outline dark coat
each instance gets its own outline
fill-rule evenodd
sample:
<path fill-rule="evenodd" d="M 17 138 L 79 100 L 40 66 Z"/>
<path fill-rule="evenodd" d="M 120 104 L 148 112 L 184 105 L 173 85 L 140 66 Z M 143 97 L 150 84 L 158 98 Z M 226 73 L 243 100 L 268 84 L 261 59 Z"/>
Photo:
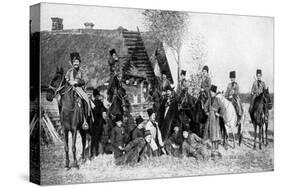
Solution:
<path fill-rule="evenodd" d="M 141 137 L 143 138 L 144 136 L 144 131 L 146 130 L 142 129 L 144 128 L 140 129 L 136 127 L 135 128 L 132 132 L 132 140 L 136 140 L 134 139 Z"/>
<path fill-rule="evenodd" d="M 123 127 L 114 126 L 111 133 L 111 143 L 113 147 L 114 153 L 114 157 L 116 158 L 121 156 L 122 155 L 122 151 L 119 148 L 119 146 L 124 147 L 125 145 L 125 137 L 126 139 L 125 131 Z"/>
<path fill-rule="evenodd" d="M 124 149 L 123 155 L 115 159 L 115 164 L 117 165 L 121 165 L 128 164 L 133 165 L 152 156 L 152 150 L 149 143 L 146 142 L 144 138 L 137 138 L 129 143 Z"/>
<path fill-rule="evenodd" d="M 174 120 L 178 119 L 178 102 L 175 97 L 170 100 L 170 103 L 169 103 L 166 98 L 162 103 L 160 109 L 160 120 L 159 127 L 161 131 L 162 137 L 162 138 L 164 141 L 170 136 L 172 128 L 172 124 Z M 166 109 L 168 111 L 165 113 Z"/>

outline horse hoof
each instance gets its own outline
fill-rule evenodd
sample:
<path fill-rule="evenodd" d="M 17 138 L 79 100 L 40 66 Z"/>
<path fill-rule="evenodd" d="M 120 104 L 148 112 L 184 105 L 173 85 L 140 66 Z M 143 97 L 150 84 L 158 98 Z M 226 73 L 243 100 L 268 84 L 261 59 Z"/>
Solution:
<path fill-rule="evenodd" d="M 76 169 L 79 169 L 79 164 L 78 166 L 77 162 L 73 162 L 72 167 Z"/>

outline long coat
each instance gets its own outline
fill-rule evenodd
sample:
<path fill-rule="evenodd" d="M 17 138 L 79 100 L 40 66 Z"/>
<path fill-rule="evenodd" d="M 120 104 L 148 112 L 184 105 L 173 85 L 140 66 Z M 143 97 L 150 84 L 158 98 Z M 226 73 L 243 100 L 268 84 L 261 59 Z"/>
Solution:
<path fill-rule="evenodd" d="M 163 100 L 162 105 L 161 103 L 160 111 L 159 125 L 162 135 L 163 140 L 165 140 L 170 136 L 172 128 L 172 123 L 177 119 L 178 113 L 178 102 L 176 98 L 172 98 L 169 102 L 167 99 Z"/>
<path fill-rule="evenodd" d="M 153 151 L 155 151 L 159 149 L 159 148 L 164 146 L 164 144 L 162 138 L 161 132 L 159 128 L 158 124 L 156 121 L 154 124 L 150 121 L 148 121 L 145 127 L 145 130 L 149 130 L 151 134 L 152 138 L 150 145 Z"/>
<path fill-rule="evenodd" d="M 207 121 L 205 125 L 204 135 L 204 139 L 210 139 L 210 141 L 217 141 L 221 140 L 221 134 L 219 122 L 219 118 L 216 114 L 219 110 L 219 102 L 217 98 L 215 97 L 211 97 L 213 98 L 209 98 L 205 105 L 205 111 L 209 113 Z"/>
<path fill-rule="evenodd" d="M 152 150 L 149 143 L 146 142 L 144 138 L 138 138 L 128 143 L 124 149 L 124 151 L 123 155 L 115 159 L 115 164 L 118 165 L 124 165 L 126 164 L 133 165 L 148 158 L 152 156 Z"/>

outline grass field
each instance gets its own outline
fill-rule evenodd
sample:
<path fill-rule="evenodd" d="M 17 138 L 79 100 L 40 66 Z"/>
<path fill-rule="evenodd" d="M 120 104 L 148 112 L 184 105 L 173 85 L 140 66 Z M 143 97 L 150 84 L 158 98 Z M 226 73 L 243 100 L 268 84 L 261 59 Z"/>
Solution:
<path fill-rule="evenodd" d="M 112 181 L 140 179 L 162 178 L 169 177 L 192 176 L 201 175 L 220 174 L 253 172 L 270 171 L 274 170 L 274 141 L 273 110 L 270 111 L 269 134 L 269 145 L 261 150 L 253 150 L 253 126 L 249 122 L 249 116 L 247 115 L 244 129 L 245 133 L 242 145 L 238 146 L 234 149 L 230 148 L 226 151 L 221 145 L 219 149 L 222 154 L 222 159 L 203 161 L 197 161 L 193 158 L 177 158 L 169 156 L 164 156 L 153 158 L 151 160 L 140 163 L 135 166 L 114 166 L 113 155 L 105 155 L 96 157 L 94 160 L 86 162 L 85 164 L 81 165 L 79 170 L 75 169 L 71 169 L 67 172 L 64 168 L 64 151 L 63 146 L 56 146 L 42 147 L 41 152 L 41 184 L 60 184 L 79 183 Z M 77 144 L 78 148 L 78 154 L 81 154 L 80 139 L 79 137 Z M 245 111 L 248 111 L 248 104 L 244 104 Z"/>

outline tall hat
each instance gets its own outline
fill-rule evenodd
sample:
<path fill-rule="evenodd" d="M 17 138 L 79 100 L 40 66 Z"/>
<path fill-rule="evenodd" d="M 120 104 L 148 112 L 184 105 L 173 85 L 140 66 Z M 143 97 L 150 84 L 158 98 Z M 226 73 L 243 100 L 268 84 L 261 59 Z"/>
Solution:
<path fill-rule="evenodd" d="M 115 118 L 114 117 L 114 122 L 122 121 L 123 120 L 122 115 L 117 114 Z"/>
<path fill-rule="evenodd" d="M 72 63 L 74 60 L 79 60 L 81 62 L 80 56 L 78 52 L 72 52 L 71 54 L 70 52 L 70 57 Z"/>
<path fill-rule="evenodd" d="M 167 73 L 164 69 L 161 73 L 167 75 Z"/>
<path fill-rule="evenodd" d="M 261 69 L 257 69 L 256 72 L 256 74 L 262 74 L 262 70 Z"/>
<path fill-rule="evenodd" d="M 113 47 L 113 49 L 110 49 L 109 52 L 111 56 L 115 53 L 116 53 L 116 51 Z"/>
<path fill-rule="evenodd" d="M 143 120 L 142 115 L 141 117 L 140 115 L 136 117 L 136 124 L 138 125 L 144 121 L 144 118 Z"/>
<path fill-rule="evenodd" d="M 230 78 L 236 78 L 236 72 L 235 71 L 231 71 L 229 75 Z"/>
<path fill-rule="evenodd" d="M 186 70 L 181 70 L 181 75 L 187 76 L 186 75 Z"/>
<path fill-rule="evenodd" d="M 146 130 L 144 133 L 144 137 L 149 136 L 147 135 L 151 135 L 151 134 L 150 130 Z"/>
<path fill-rule="evenodd" d="M 202 69 L 202 71 L 205 70 L 208 72 L 209 72 L 209 68 L 206 64 Z"/>
<path fill-rule="evenodd" d="M 93 96 L 101 95 L 100 94 L 98 89 L 94 89 L 93 92 Z"/>
<path fill-rule="evenodd" d="M 155 113 L 153 109 L 151 108 L 147 110 L 147 111 L 149 117 L 154 113 Z"/>
<path fill-rule="evenodd" d="M 210 91 L 213 91 L 215 94 L 217 91 L 217 86 L 213 85 L 211 85 Z"/>

